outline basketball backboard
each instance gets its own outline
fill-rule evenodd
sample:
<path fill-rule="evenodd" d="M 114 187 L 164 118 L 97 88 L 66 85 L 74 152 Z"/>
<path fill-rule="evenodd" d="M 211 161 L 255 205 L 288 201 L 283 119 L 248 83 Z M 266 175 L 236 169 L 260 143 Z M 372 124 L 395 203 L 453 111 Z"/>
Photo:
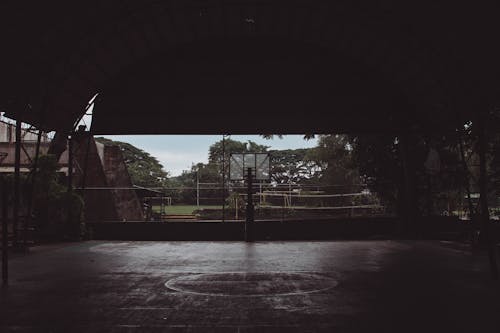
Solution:
<path fill-rule="evenodd" d="M 242 180 L 246 179 L 247 172 L 248 168 L 252 168 L 252 174 L 254 179 L 259 180 L 270 180 L 270 157 L 268 153 L 243 153 L 239 154 L 230 154 L 230 180 Z"/>

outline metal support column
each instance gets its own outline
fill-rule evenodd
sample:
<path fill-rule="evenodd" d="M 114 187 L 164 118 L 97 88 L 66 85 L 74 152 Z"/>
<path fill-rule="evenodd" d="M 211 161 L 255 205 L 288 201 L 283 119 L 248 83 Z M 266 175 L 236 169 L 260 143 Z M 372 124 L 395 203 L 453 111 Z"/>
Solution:
<path fill-rule="evenodd" d="M 89 128 L 89 132 L 85 134 L 87 137 L 86 149 L 85 151 L 83 172 L 81 180 L 80 189 L 81 187 L 81 194 L 82 198 L 85 198 L 85 190 L 86 182 L 88 171 L 89 158 L 90 154 L 91 146 L 93 143 L 93 138 L 91 130 L 91 128 Z M 84 134 L 79 133 L 82 135 Z"/>
<path fill-rule="evenodd" d="M 32 223 L 33 202 L 33 198 L 35 193 L 37 176 L 38 176 L 38 165 L 40 150 L 41 140 L 43 132 L 40 128 L 38 131 L 37 140 L 34 159 L 32 168 L 32 172 L 30 189 L 30 193 L 28 197 L 27 210 L 27 219 L 23 233 L 24 233 L 24 246 L 27 246 L 28 222 Z"/>
<path fill-rule="evenodd" d="M 20 206 L 20 166 L 21 160 L 20 155 L 21 151 L 22 139 L 21 135 L 22 129 L 22 123 L 20 120 L 16 120 L 16 127 L 15 134 L 16 138 L 15 147 L 15 154 L 14 177 L 14 191 L 13 214 L 13 247 L 17 247 L 18 243 L 19 214 Z"/>
<path fill-rule="evenodd" d="M 488 184 L 486 162 L 487 139 L 486 138 L 484 118 L 486 114 L 481 113 L 479 121 L 479 148 L 480 170 L 479 184 L 480 190 L 481 221 L 481 231 L 483 240 L 487 246 L 491 275 L 494 280 L 498 280 L 498 269 L 495 243 L 492 238 L 490 225 L 488 201 Z"/>
<path fill-rule="evenodd" d="M 74 133 L 71 133 L 68 137 L 68 165 L 67 186 L 67 190 L 68 194 L 67 199 L 67 213 L 68 225 L 72 226 L 73 218 L 73 214 L 71 204 L 71 196 L 73 189 L 73 160 L 74 156 L 73 151 L 73 145 Z"/>
<path fill-rule="evenodd" d="M 67 190 L 68 192 L 72 192 L 73 184 L 72 180 L 73 178 L 73 156 L 74 158 L 73 151 L 73 134 L 72 134 L 68 136 L 68 165 L 67 186 Z"/>
<path fill-rule="evenodd" d="M 0 175 L 0 195 L 1 199 L 0 204 L 1 204 L 2 232 L 2 279 L 3 285 L 8 285 L 8 209 L 8 194 L 9 192 L 6 187 L 7 185 L 2 175 Z"/>

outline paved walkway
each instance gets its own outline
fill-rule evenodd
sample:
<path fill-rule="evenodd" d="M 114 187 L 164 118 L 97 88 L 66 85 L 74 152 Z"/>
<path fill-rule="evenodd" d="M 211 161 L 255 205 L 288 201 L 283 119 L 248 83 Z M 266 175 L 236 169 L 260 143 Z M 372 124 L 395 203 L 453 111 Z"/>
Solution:
<path fill-rule="evenodd" d="M 0 293 L 0 332 L 352 332 L 500 332 L 500 284 L 490 281 L 485 253 L 475 253 L 457 244 L 440 242 L 388 241 L 260 242 L 247 244 L 242 242 L 116 242 L 92 241 L 35 248 L 30 254 L 13 258 L 11 262 L 11 285 Z"/>

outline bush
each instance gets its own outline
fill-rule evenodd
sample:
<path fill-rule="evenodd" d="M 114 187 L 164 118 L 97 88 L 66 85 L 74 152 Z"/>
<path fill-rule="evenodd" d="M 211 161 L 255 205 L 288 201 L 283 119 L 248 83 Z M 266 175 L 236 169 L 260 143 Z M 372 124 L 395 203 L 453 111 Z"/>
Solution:
<path fill-rule="evenodd" d="M 67 239 L 76 240 L 81 238 L 85 232 L 85 226 L 83 222 L 83 211 L 84 203 L 82 197 L 74 192 L 68 192 L 65 186 L 59 183 L 58 170 L 58 164 L 55 156 L 49 155 L 42 155 L 39 159 L 39 165 L 35 190 L 34 195 L 34 210 L 35 218 L 40 235 L 42 239 L 56 240 Z"/>

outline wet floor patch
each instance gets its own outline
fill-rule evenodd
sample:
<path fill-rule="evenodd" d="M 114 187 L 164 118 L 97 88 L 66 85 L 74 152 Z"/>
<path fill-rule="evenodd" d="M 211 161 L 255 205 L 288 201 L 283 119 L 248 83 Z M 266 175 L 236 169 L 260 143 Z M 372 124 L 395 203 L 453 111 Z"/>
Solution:
<path fill-rule="evenodd" d="M 320 274 L 310 273 L 266 272 L 264 273 L 252 272 L 228 272 L 224 273 L 209 273 L 185 275 L 171 279 L 165 283 L 166 288 L 179 292 L 202 295 L 217 296 L 256 297 L 263 296 L 294 295 L 324 291 L 333 288 L 338 284 L 337 280 Z"/>

